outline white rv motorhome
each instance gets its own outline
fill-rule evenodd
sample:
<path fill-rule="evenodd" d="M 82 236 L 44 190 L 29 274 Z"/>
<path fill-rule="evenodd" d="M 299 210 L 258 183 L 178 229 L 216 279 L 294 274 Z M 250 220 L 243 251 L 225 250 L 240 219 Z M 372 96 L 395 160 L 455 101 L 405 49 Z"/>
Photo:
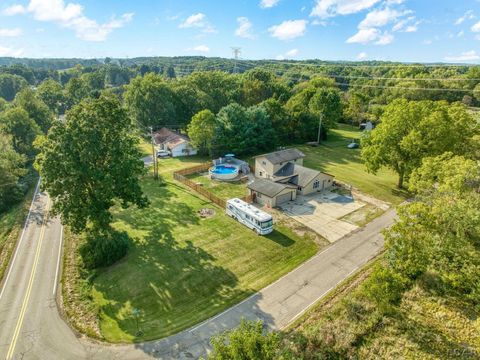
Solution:
<path fill-rule="evenodd" d="M 260 235 L 265 235 L 271 233 L 273 230 L 273 219 L 271 215 L 254 207 L 243 201 L 237 198 L 234 198 L 227 201 L 226 211 L 227 215 L 228 215 L 235 219 L 249 228 L 255 231 Z"/>

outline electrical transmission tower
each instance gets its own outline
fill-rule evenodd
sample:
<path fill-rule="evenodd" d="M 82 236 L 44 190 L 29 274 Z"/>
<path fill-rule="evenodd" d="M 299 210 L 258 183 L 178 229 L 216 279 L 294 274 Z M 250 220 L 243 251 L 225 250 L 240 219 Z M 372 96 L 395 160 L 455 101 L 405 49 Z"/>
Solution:
<path fill-rule="evenodd" d="M 233 73 L 237 73 L 238 71 L 237 65 L 241 52 L 241 48 L 239 47 L 231 47 L 235 62 L 234 61 L 234 66 Z"/>

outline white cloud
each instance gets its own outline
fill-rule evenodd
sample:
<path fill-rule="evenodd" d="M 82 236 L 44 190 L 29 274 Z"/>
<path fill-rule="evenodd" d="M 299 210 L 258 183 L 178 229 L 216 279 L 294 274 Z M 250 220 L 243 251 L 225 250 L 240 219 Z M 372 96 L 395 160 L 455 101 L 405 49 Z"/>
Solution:
<path fill-rule="evenodd" d="M 6 28 L 1 29 L 0 27 L 0 37 L 17 37 L 21 35 L 22 34 L 22 30 L 19 28 L 14 28 L 10 29 Z"/>
<path fill-rule="evenodd" d="M 461 24 L 465 21 L 467 20 L 471 20 L 475 18 L 475 16 L 473 10 L 467 10 L 461 17 L 456 20 L 454 24 L 456 25 L 460 25 Z"/>
<path fill-rule="evenodd" d="M 197 14 L 190 15 L 186 20 L 179 25 L 180 28 L 201 27 L 203 27 L 205 23 L 206 18 L 205 14 L 201 13 L 197 13 Z"/>
<path fill-rule="evenodd" d="M 298 49 L 295 48 L 288 51 L 284 54 L 280 54 L 276 56 L 276 60 L 284 60 L 288 58 L 293 58 L 299 55 L 300 52 L 299 49 Z"/>
<path fill-rule="evenodd" d="M 24 14 L 28 11 L 27 10 L 24 6 L 20 5 L 12 5 L 12 6 L 5 8 L 2 12 L 2 14 L 8 16 L 12 16 L 20 14 Z"/>
<path fill-rule="evenodd" d="M 238 27 L 235 31 L 235 35 L 239 37 L 245 38 L 252 39 L 255 37 L 252 31 L 253 26 L 251 22 L 245 17 L 238 17 L 237 19 Z"/>
<path fill-rule="evenodd" d="M 323 18 L 333 17 L 339 15 L 345 15 L 357 13 L 363 10 L 369 9 L 381 0 L 317 0 L 315 6 L 312 10 L 310 16 L 314 16 L 318 17 Z"/>
<path fill-rule="evenodd" d="M 74 3 L 67 3 L 63 0 L 30 0 L 29 4 L 25 7 L 18 5 L 14 5 L 4 10 L 4 13 L 11 15 L 30 13 L 35 20 L 56 23 L 65 28 L 72 29 L 78 38 L 88 41 L 105 41 L 110 33 L 115 29 L 123 27 L 127 23 L 131 21 L 133 17 L 134 13 L 126 13 L 119 17 L 112 17 L 110 21 L 100 24 L 84 15 L 84 6 Z"/>
<path fill-rule="evenodd" d="M 22 49 L 12 49 L 14 48 L 0 46 L 0 56 L 2 57 L 6 56 L 7 57 L 19 57 L 23 55 L 24 54 L 24 50 Z"/>
<path fill-rule="evenodd" d="M 206 53 L 210 52 L 210 48 L 208 46 L 204 45 L 199 45 L 189 49 L 188 50 L 196 51 L 194 52 Z"/>
<path fill-rule="evenodd" d="M 281 24 L 270 27 L 268 30 L 271 34 L 271 36 L 276 38 L 280 40 L 291 40 L 295 38 L 303 36 L 305 34 L 308 21 L 304 20 L 289 20 L 281 23 Z"/>
<path fill-rule="evenodd" d="M 299 52 L 299 50 L 295 48 L 290 50 L 286 53 L 287 57 L 294 57 L 298 56 Z"/>
<path fill-rule="evenodd" d="M 261 0 L 260 5 L 261 8 L 271 8 L 277 5 L 280 0 Z"/>
<path fill-rule="evenodd" d="M 367 54 L 366 52 L 362 52 L 358 54 L 357 57 L 358 60 L 365 60 L 367 58 Z"/>
<path fill-rule="evenodd" d="M 480 32 L 480 21 L 478 22 L 471 27 L 471 31 L 474 32 Z"/>
<path fill-rule="evenodd" d="M 207 33 L 212 33 L 216 32 L 215 28 L 211 25 L 207 18 L 205 14 L 201 13 L 196 13 L 198 14 L 193 14 L 191 15 L 184 21 L 179 25 L 179 28 L 198 28 L 202 29 L 202 32 Z"/>
<path fill-rule="evenodd" d="M 378 29 L 374 28 L 371 28 L 367 29 L 361 29 L 354 35 L 349 38 L 346 42 L 349 43 L 354 43 L 367 44 L 379 38 L 381 32 Z"/>
<path fill-rule="evenodd" d="M 480 60 L 480 55 L 475 52 L 477 51 L 472 50 L 471 51 L 467 51 L 455 56 L 446 56 L 444 60 L 448 61 L 458 62 Z"/>
<path fill-rule="evenodd" d="M 391 43 L 394 39 L 393 35 L 387 32 L 382 33 L 379 29 L 375 28 L 369 28 L 365 29 L 361 29 L 354 35 L 348 39 L 347 39 L 346 43 L 359 43 L 364 45 L 372 42 L 377 45 L 386 45 Z"/>
<path fill-rule="evenodd" d="M 394 36 L 386 32 L 382 34 L 375 43 L 377 45 L 387 45 L 393 42 L 394 38 Z"/>
<path fill-rule="evenodd" d="M 393 9 L 388 8 L 374 10 L 368 13 L 363 21 L 358 26 L 360 29 L 365 28 L 381 27 L 386 25 L 391 22 L 395 21 L 399 17 L 405 14 L 397 11 Z"/>

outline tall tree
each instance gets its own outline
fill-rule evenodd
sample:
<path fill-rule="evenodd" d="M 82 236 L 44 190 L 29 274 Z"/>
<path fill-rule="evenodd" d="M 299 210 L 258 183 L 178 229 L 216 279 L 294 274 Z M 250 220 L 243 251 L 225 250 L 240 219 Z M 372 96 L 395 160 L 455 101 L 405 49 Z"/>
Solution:
<path fill-rule="evenodd" d="M 217 124 L 213 141 L 213 151 L 217 156 L 228 152 L 232 152 L 239 155 L 253 153 L 259 151 L 267 151 L 272 149 L 275 144 L 275 137 L 272 126 L 272 122 L 264 108 L 260 106 L 251 107 L 247 109 L 236 103 L 233 103 L 221 109 L 217 116 Z"/>
<path fill-rule="evenodd" d="M 61 114 L 64 112 L 66 99 L 61 84 L 56 81 L 52 79 L 47 79 L 40 84 L 37 89 L 37 93 L 39 98 L 45 103 L 54 114 Z"/>
<path fill-rule="evenodd" d="M 66 122 L 55 122 L 47 136 L 38 141 L 38 146 L 41 151 L 36 160 L 36 165 L 40 172 L 44 189 L 48 191 L 54 200 L 53 212 L 62 215 L 62 220 L 76 232 L 83 231 L 90 223 L 94 229 L 107 229 L 112 219 L 109 209 L 118 201 L 125 207 L 132 203 L 142 207 L 147 205 L 147 200 L 143 195 L 137 178 L 145 171 L 137 145 L 138 140 L 133 134 L 133 127 L 126 111 L 121 105 L 116 97 L 103 95 L 98 99 L 86 99 L 67 113 Z"/>
<path fill-rule="evenodd" d="M 418 102 L 399 99 L 386 106 L 379 125 L 367 136 L 362 141 L 362 157 L 369 171 L 376 172 L 382 167 L 387 167 L 395 171 L 399 175 L 398 187 L 402 188 L 404 182 L 415 168 L 419 167 L 424 157 L 440 155 L 448 150 L 458 155 L 469 154 L 478 146 L 474 140 L 474 135 L 478 133 L 473 120 L 467 111 L 464 105 L 457 103 L 450 105 L 445 102 L 422 101 Z"/>
<path fill-rule="evenodd" d="M 149 73 L 142 77 L 137 77 L 127 86 L 127 90 L 125 94 L 125 101 L 131 114 L 138 124 L 144 127 L 153 126 L 163 126 L 177 123 L 176 114 L 174 105 L 175 95 L 167 82 L 160 75 Z"/>
<path fill-rule="evenodd" d="M 32 156 L 35 154 L 35 150 L 33 146 L 33 143 L 37 135 L 41 134 L 41 130 L 34 120 L 30 118 L 28 113 L 23 108 L 13 107 L 0 114 L 0 129 L 7 134 L 11 135 L 14 149 L 20 153 L 28 156 Z"/>
<path fill-rule="evenodd" d="M 34 92 L 29 88 L 24 88 L 16 95 L 14 103 L 26 111 L 31 119 L 33 119 L 44 133 L 46 133 L 50 127 L 54 119 L 53 114 L 44 102 L 38 98 Z"/>
<path fill-rule="evenodd" d="M 0 212 L 3 211 L 17 199 L 16 195 L 18 186 L 17 184 L 20 177 L 26 173 L 24 166 L 26 158 L 25 156 L 18 153 L 13 148 L 11 136 L 0 131 Z"/>
<path fill-rule="evenodd" d="M 0 73 L 0 97 L 8 101 L 12 101 L 17 93 L 23 88 L 28 86 L 27 81 L 23 77 L 16 75 Z"/>
<path fill-rule="evenodd" d="M 192 120 L 188 126 L 188 135 L 192 141 L 193 145 L 198 148 L 201 153 L 207 154 L 211 154 L 212 141 L 215 133 L 216 123 L 216 119 L 214 114 L 209 110 L 202 110 L 193 116 Z"/>

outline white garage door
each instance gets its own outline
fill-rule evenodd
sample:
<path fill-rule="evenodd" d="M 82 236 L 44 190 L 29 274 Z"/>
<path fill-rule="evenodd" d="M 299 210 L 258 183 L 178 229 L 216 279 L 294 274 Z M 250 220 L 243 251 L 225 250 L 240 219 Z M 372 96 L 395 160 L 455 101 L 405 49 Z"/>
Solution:
<path fill-rule="evenodd" d="M 277 206 L 282 204 L 283 203 L 291 200 L 292 198 L 292 192 L 291 192 L 284 194 L 280 195 L 277 197 L 276 204 Z"/>

